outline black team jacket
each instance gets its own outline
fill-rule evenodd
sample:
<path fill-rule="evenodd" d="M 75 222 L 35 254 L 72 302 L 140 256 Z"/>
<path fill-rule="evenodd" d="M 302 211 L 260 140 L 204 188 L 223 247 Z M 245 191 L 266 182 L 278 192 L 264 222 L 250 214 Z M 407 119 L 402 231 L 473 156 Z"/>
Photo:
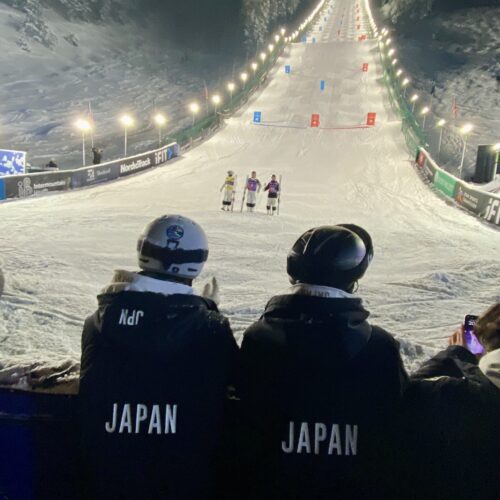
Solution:
<path fill-rule="evenodd" d="M 379 327 L 369 325 L 367 319 L 369 315 L 358 298 L 330 298 L 302 295 L 282 295 L 271 298 L 262 317 L 246 331 L 241 350 L 242 371 L 239 391 L 242 405 L 241 446 L 245 454 L 240 466 L 247 480 L 238 494 L 241 498 L 283 500 L 296 500 L 389 498 L 394 488 L 391 467 L 395 460 L 395 436 L 393 423 L 407 380 L 397 343 L 391 335 Z"/>
<path fill-rule="evenodd" d="M 404 468 L 398 473 L 408 486 L 404 497 L 410 500 L 455 499 L 496 500 L 500 499 L 500 389 L 480 370 L 476 356 L 462 346 L 450 346 L 425 363 L 411 378 L 411 382 L 405 394 L 404 413 L 400 421 L 402 428 L 401 434 L 405 444 L 401 449 L 402 453 L 400 465 Z"/>
<path fill-rule="evenodd" d="M 216 455 L 224 422 L 224 407 L 227 387 L 233 383 L 238 350 L 228 322 L 219 312 L 212 301 L 193 295 L 176 294 L 168 296 L 149 292 L 123 291 L 99 296 L 99 309 L 85 321 L 82 343 L 81 389 L 82 443 L 86 478 L 83 494 L 86 498 L 111 500 L 122 499 L 204 500 L 213 497 Z"/>

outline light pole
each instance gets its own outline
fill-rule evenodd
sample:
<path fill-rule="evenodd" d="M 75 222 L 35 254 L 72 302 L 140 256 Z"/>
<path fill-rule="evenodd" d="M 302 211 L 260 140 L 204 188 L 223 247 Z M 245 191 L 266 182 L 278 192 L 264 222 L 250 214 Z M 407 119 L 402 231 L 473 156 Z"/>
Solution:
<path fill-rule="evenodd" d="M 439 143 L 438 146 L 438 163 L 440 159 L 440 154 L 442 142 L 442 138 L 444 129 L 444 125 L 446 124 L 446 120 L 442 119 L 440 119 L 437 124 L 437 125 L 440 129 Z"/>
<path fill-rule="evenodd" d="M 422 116 L 423 114 L 422 130 L 425 130 L 425 125 L 426 117 L 430 109 L 429 107 L 425 106 L 421 111 Z"/>
<path fill-rule="evenodd" d="M 215 116 L 217 114 L 218 106 L 221 102 L 221 98 L 220 95 L 217 94 L 212 96 L 212 101 L 214 105 L 214 112 Z"/>
<path fill-rule="evenodd" d="M 227 86 L 228 91 L 229 89 L 230 95 L 230 105 L 232 105 L 233 93 L 236 87 L 235 83 L 231 82 L 229 82 Z"/>
<path fill-rule="evenodd" d="M 198 103 L 196 102 L 194 102 L 189 105 L 189 109 L 192 114 L 192 126 L 194 126 L 195 122 L 195 117 L 198 112 L 199 112 L 200 108 Z"/>
<path fill-rule="evenodd" d="M 158 128 L 158 146 L 161 147 L 162 137 L 162 127 L 164 127 L 167 121 L 166 117 L 163 114 L 159 113 L 155 115 L 154 120 Z"/>
<path fill-rule="evenodd" d="M 86 164 L 85 137 L 85 133 L 90 130 L 91 130 L 91 126 L 89 122 L 86 120 L 82 119 L 78 119 L 75 124 L 77 128 L 81 131 L 82 135 L 82 158 L 83 164 L 81 165 L 85 166 Z"/>
<path fill-rule="evenodd" d="M 464 136 L 463 143 L 464 144 L 463 149 L 461 161 L 459 169 L 459 177 L 461 180 L 462 176 L 462 170 L 465 158 L 466 148 L 467 143 L 468 135 L 472 130 L 474 125 L 470 124 L 466 124 L 461 128 L 460 133 Z"/>
<path fill-rule="evenodd" d="M 413 103 L 412 108 L 412 113 L 414 113 L 415 106 L 417 99 L 418 101 L 419 96 L 416 94 L 414 94 L 409 101 Z"/>
<path fill-rule="evenodd" d="M 120 121 L 124 128 L 124 157 L 128 156 L 127 155 L 128 132 L 128 128 L 133 125 L 134 121 L 132 117 L 128 114 L 124 114 L 120 119 Z"/>
<path fill-rule="evenodd" d="M 244 72 L 240 74 L 240 79 L 242 80 L 243 84 L 243 90 L 245 90 L 247 79 L 248 81 L 248 74 L 245 72 Z"/>
<path fill-rule="evenodd" d="M 406 97 L 407 86 L 410 81 L 408 78 L 404 78 L 403 82 L 402 80 L 402 85 L 404 89 L 403 96 L 405 99 Z"/>

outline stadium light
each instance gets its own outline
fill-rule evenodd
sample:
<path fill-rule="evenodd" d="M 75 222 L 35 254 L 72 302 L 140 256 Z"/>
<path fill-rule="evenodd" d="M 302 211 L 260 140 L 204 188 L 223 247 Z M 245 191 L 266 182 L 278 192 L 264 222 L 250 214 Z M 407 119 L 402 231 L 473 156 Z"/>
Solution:
<path fill-rule="evenodd" d="M 440 129 L 440 134 L 438 148 L 438 163 L 440 159 L 440 154 L 442 142 L 442 138 L 444 129 L 444 125 L 446 124 L 446 120 L 444 119 L 440 119 L 437 124 L 437 125 Z"/>
<path fill-rule="evenodd" d="M 269 52 L 272 53 L 274 49 L 274 45 L 273 44 L 269 44 L 268 47 Z"/>
<path fill-rule="evenodd" d="M 257 70 L 258 66 L 259 65 L 255 62 L 252 62 L 251 65 L 252 70 L 255 72 Z"/>
<path fill-rule="evenodd" d="M 128 131 L 129 127 L 133 126 L 134 122 L 134 120 L 130 115 L 126 114 L 125 114 L 121 116 L 120 121 L 122 125 L 124 128 L 124 154 L 125 158 L 127 156 L 128 136 Z"/>
<path fill-rule="evenodd" d="M 425 130 L 425 127 L 426 117 L 430 110 L 430 108 L 426 106 L 421 110 L 421 115 L 423 115 L 423 118 L 422 129 Z"/>
<path fill-rule="evenodd" d="M 236 86 L 234 82 L 229 82 L 227 85 L 227 89 L 229 90 L 230 94 L 230 102 L 232 102 L 233 95 L 234 89 L 235 91 Z"/>
<path fill-rule="evenodd" d="M 493 150 L 497 152 L 500 152 L 500 143 L 498 143 L 493 146 Z"/>
<path fill-rule="evenodd" d="M 196 102 L 192 102 L 189 106 L 189 110 L 191 111 L 192 115 L 192 126 L 194 126 L 195 121 L 195 117 L 198 112 L 199 112 L 200 108 L 198 103 Z"/>
<path fill-rule="evenodd" d="M 388 56 L 392 56 L 395 52 L 395 49 L 391 48 L 388 52 Z"/>
<path fill-rule="evenodd" d="M 464 136 L 463 143 L 463 148 L 461 162 L 459 168 L 459 177 L 461 180 L 462 176 L 462 170 L 465 158 L 466 149 L 468 136 L 469 134 L 473 129 L 473 125 L 469 123 L 464 125 L 463 125 L 459 132 Z"/>
<path fill-rule="evenodd" d="M 263 62 L 265 61 L 267 56 L 265 52 L 261 52 L 260 55 L 260 57 Z"/>
<path fill-rule="evenodd" d="M 388 46 L 392 43 L 392 39 L 390 38 L 388 38 L 385 43 L 386 46 Z"/>
<path fill-rule="evenodd" d="M 154 116 L 154 120 L 158 128 L 158 146 L 161 147 L 162 137 L 162 129 L 165 125 L 167 122 L 167 118 L 162 113 L 158 113 Z"/>
<path fill-rule="evenodd" d="M 274 36 L 275 43 L 278 43 L 280 39 L 280 35 L 275 35 L 275 38 Z"/>
<path fill-rule="evenodd" d="M 398 69 L 396 73 L 396 76 L 399 77 L 402 75 L 403 71 L 402 69 Z"/>
<path fill-rule="evenodd" d="M 397 64 L 398 60 L 396 59 L 394 59 L 391 64 L 393 65 L 393 66 Z"/>
<path fill-rule="evenodd" d="M 79 119 L 75 122 L 75 126 L 81 131 L 82 135 L 82 156 L 83 166 L 87 165 L 86 164 L 85 138 L 85 133 L 91 130 L 91 126 L 90 122 L 84 119 Z"/>
<path fill-rule="evenodd" d="M 413 104 L 412 109 L 412 113 L 414 113 L 415 106 L 417 101 L 419 97 L 417 94 L 415 94 L 411 97 L 410 102 L 414 103 Z"/>
<path fill-rule="evenodd" d="M 246 83 L 248 79 L 248 74 L 246 72 L 242 72 L 240 75 L 240 79 L 242 80 L 243 84 L 243 90 L 245 89 Z"/>
<path fill-rule="evenodd" d="M 280 32 L 282 37 L 283 36 L 284 36 L 286 32 L 286 29 L 285 28 L 281 28 Z"/>
<path fill-rule="evenodd" d="M 218 106 L 221 102 L 221 98 L 220 95 L 216 94 L 212 96 L 212 102 L 214 105 L 214 113 L 217 114 Z"/>

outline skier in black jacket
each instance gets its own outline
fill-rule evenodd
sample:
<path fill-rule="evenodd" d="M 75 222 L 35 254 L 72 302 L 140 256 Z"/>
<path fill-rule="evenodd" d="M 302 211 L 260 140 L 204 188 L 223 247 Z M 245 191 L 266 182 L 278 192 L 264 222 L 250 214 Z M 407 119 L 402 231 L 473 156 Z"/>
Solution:
<path fill-rule="evenodd" d="M 498 471 L 500 460 L 500 434 L 498 428 L 500 421 L 500 302 L 481 315 L 475 325 L 476 337 L 486 350 L 480 360 L 468 350 L 462 326 L 449 340 L 450 346 L 425 363 L 411 378 L 411 383 L 405 395 L 405 413 L 402 419 L 402 439 L 406 444 L 401 462 L 404 467 L 400 474 L 402 481 L 412 485 L 403 496 L 408 499 L 454 499 L 497 500 L 500 495 L 500 482 Z M 418 482 L 413 480 L 418 470 Z"/>
<path fill-rule="evenodd" d="M 227 387 L 233 383 L 238 350 L 228 322 L 218 311 L 214 302 L 193 294 L 192 281 L 199 275 L 208 256 L 207 239 L 201 227 L 187 218 L 174 215 L 158 218 L 148 225 L 138 242 L 139 273 L 117 271 L 112 282 L 98 298 L 99 308 L 85 323 L 82 340 L 80 391 L 87 498 L 112 500 L 117 499 L 205 500 L 211 498 L 214 486 L 215 458 L 221 430 L 224 425 L 223 412 Z"/>
<path fill-rule="evenodd" d="M 245 459 L 242 466 L 249 478 L 239 496 L 262 500 L 297 500 L 390 498 L 394 480 L 391 474 L 394 452 L 392 421 L 407 379 L 399 352 L 398 344 L 388 332 L 367 322 L 369 314 L 363 307 L 361 299 L 353 295 L 357 282 L 364 274 L 373 256 L 372 242 L 367 232 L 355 225 L 345 224 L 311 229 L 299 238 L 288 255 L 287 270 L 293 285 L 287 293 L 272 298 L 267 305 L 263 316 L 245 332 L 241 351 L 242 379 L 239 387 L 245 421 L 242 430 Z"/>

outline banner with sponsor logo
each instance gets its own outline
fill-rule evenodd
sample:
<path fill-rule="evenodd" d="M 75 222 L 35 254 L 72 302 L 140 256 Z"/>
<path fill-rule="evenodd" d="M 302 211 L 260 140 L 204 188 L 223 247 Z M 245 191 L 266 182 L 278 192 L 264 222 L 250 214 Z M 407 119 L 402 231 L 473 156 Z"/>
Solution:
<path fill-rule="evenodd" d="M 25 173 L 26 156 L 26 152 L 20 151 L 4 150 L 0 150 L 0 177 L 3 176 L 23 174 Z"/>
<path fill-rule="evenodd" d="M 490 223 L 500 226 L 500 195 L 477 189 L 447 173 L 438 166 L 425 149 L 421 148 L 417 155 L 415 166 L 420 170 L 424 177 L 428 180 L 440 191 L 447 196 L 453 199 L 457 204 Z"/>
<path fill-rule="evenodd" d="M 5 194 L 7 199 L 16 198 L 24 198 L 39 195 L 48 192 L 69 190 L 71 181 L 71 171 L 66 172 L 57 172 L 43 173 L 24 175 L 9 176 L 4 178 L 5 188 Z"/>
<path fill-rule="evenodd" d="M 176 142 L 160 148 L 143 154 L 90 167 L 85 167 L 73 170 L 22 175 L 9 176 L 3 177 L 0 183 L 0 199 L 23 198 L 33 196 L 51 191 L 59 191 L 92 185 L 137 173 L 149 168 L 159 166 L 179 155 L 179 147 Z"/>
<path fill-rule="evenodd" d="M 154 151 L 140 155 L 124 159 L 119 162 L 119 176 L 121 177 L 129 175 L 148 169 L 152 167 L 161 165 L 174 157 L 178 155 L 178 144 L 172 144 Z"/>
<path fill-rule="evenodd" d="M 97 184 L 119 178 L 119 167 L 117 162 L 110 162 L 97 166 L 78 169 L 72 172 L 71 189 Z"/>
<path fill-rule="evenodd" d="M 436 170 L 434 175 L 433 184 L 437 189 L 447 196 L 454 197 L 455 193 L 455 190 L 457 182 L 455 178 L 441 170 Z"/>
<path fill-rule="evenodd" d="M 490 223 L 500 226 L 500 196 L 488 192 L 475 189 L 462 182 L 458 182 L 454 199 L 459 205 L 476 214 Z"/>

